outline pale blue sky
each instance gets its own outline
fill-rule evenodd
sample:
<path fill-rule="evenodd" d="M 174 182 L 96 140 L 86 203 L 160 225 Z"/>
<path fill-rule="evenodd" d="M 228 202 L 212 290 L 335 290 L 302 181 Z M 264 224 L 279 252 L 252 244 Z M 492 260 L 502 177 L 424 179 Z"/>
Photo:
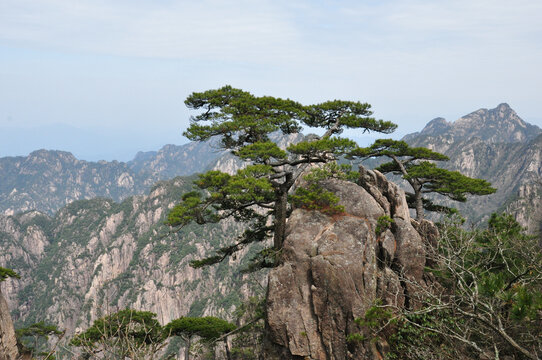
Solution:
<path fill-rule="evenodd" d="M 542 0 L 483 0 L 295 1 L 280 1 L 70 0 L 0 0 L 0 156 L 22 155 L 39 148 L 68 150 L 84 159 L 130 160 L 137 150 L 156 150 L 166 143 L 183 144 L 181 132 L 187 125 L 189 114 L 182 103 L 189 93 L 230 84 L 261 95 L 288 97 L 308 104 L 335 98 L 365 101 L 372 104 L 377 117 L 400 124 L 395 138 L 421 129 L 426 122 L 439 116 L 452 120 L 480 108 L 493 108 L 503 101 L 508 103 L 527 121 L 542 127 Z"/>

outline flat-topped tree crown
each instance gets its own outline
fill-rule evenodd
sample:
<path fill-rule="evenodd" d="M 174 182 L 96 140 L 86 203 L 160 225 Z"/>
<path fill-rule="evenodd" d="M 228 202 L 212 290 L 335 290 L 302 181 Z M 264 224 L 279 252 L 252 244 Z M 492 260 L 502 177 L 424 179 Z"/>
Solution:
<path fill-rule="evenodd" d="M 233 149 L 258 142 L 269 142 L 269 134 L 280 130 L 284 134 L 298 133 L 301 129 L 298 121 L 303 112 L 303 106 L 297 102 L 287 99 L 274 98 L 269 96 L 257 97 L 247 92 L 229 86 L 225 86 L 217 90 L 210 90 L 199 93 L 193 93 L 186 99 L 185 104 L 191 109 L 204 111 L 198 115 L 191 117 L 191 124 L 184 134 L 188 139 L 195 141 L 204 141 L 213 136 L 220 136 L 224 148 Z"/>
<path fill-rule="evenodd" d="M 397 127 L 392 122 L 374 119 L 369 104 L 352 101 L 335 100 L 311 105 L 303 105 L 295 101 L 267 96 L 259 97 L 242 90 L 226 86 L 219 89 L 192 93 L 185 102 L 189 108 L 201 112 L 190 119 L 190 125 L 184 134 L 189 140 L 202 141 L 218 135 L 221 140 L 221 146 L 248 163 L 234 175 L 213 171 L 201 174 L 195 185 L 206 193 L 196 191 L 184 195 L 182 202 L 171 210 L 167 224 L 178 229 L 193 221 L 202 224 L 219 221 L 231 217 L 247 224 L 246 230 L 234 244 L 220 249 L 215 255 L 200 261 L 193 261 L 192 266 L 200 266 L 218 262 L 250 243 L 256 241 L 262 241 L 272 236 L 274 240 L 273 250 L 267 249 L 261 254 L 270 254 L 281 249 L 284 238 L 286 220 L 292 209 L 288 197 L 288 192 L 301 172 L 300 167 L 308 164 L 333 162 L 340 156 L 347 154 L 357 148 L 357 144 L 352 140 L 335 136 L 346 128 L 389 133 Z M 272 132 L 284 135 L 299 133 L 303 126 L 323 129 L 326 133 L 321 137 L 311 138 L 281 149 L 269 139 Z"/>
<path fill-rule="evenodd" d="M 199 114 L 191 117 L 189 128 L 183 133 L 187 138 L 194 141 L 204 141 L 213 136 L 221 136 L 223 146 L 228 149 L 233 149 L 258 142 L 265 142 L 269 140 L 269 134 L 279 131 L 283 134 L 299 133 L 304 125 L 314 128 L 320 128 L 330 131 L 329 135 L 341 133 L 344 128 L 361 129 L 365 132 L 372 131 L 387 133 L 393 132 L 397 126 L 391 122 L 376 119 L 372 117 L 371 105 L 353 101 L 336 100 L 305 106 L 293 100 L 277 98 L 268 96 L 258 97 L 244 91 L 227 86 L 218 89 L 192 93 L 184 102 L 190 109 L 203 111 Z"/>
<path fill-rule="evenodd" d="M 318 127 L 326 129 L 327 131 L 324 137 L 341 133 L 344 128 L 359 129 L 363 129 L 363 132 L 374 131 L 384 133 L 391 133 L 396 129 L 397 125 L 388 121 L 377 120 L 371 117 L 373 113 L 371 110 L 371 105 L 367 103 L 339 100 L 333 100 L 314 105 L 306 106 L 306 115 L 303 119 L 303 123 L 311 127 Z"/>
<path fill-rule="evenodd" d="M 453 213 L 453 209 L 440 205 L 435 204 L 430 200 L 424 197 L 423 194 L 430 193 L 437 193 L 456 201 L 465 202 L 468 195 L 488 195 L 493 193 L 497 190 L 492 188 L 490 183 L 485 180 L 472 178 L 464 175 L 457 171 L 452 171 L 437 167 L 434 161 L 445 161 L 450 160 L 447 156 L 423 147 L 410 147 L 406 142 L 389 139 L 378 139 L 368 148 L 358 148 L 347 155 L 351 158 L 359 157 L 364 158 L 385 156 L 393 160 L 375 168 L 384 173 L 392 173 L 402 176 L 412 187 L 413 193 L 407 193 L 407 199 L 410 207 L 416 209 L 416 215 L 418 222 L 424 218 L 424 210 Z"/>

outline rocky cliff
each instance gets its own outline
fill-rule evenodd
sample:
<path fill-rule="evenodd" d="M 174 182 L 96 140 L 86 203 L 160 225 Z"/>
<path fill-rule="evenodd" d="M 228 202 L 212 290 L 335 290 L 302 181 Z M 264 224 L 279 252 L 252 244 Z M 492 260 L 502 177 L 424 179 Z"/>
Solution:
<path fill-rule="evenodd" d="M 18 356 L 18 350 L 16 345 L 16 341 L 15 334 L 7 303 L 3 296 L 0 290 L 0 360 L 16 360 Z"/>
<path fill-rule="evenodd" d="M 252 253 L 243 252 L 235 259 L 231 259 L 211 268 L 193 269 L 188 264 L 190 260 L 211 253 L 213 249 L 224 245 L 225 240 L 240 231 L 239 225 L 233 222 L 203 227 L 190 226 L 172 235 L 163 223 L 168 210 L 180 199 L 181 194 L 191 189 L 193 178 L 176 178 L 172 180 L 157 183 L 146 196 L 129 197 L 121 203 L 102 198 L 76 201 L 63 208 L 52 217 L 35 212 L 0 217 L 0 264 L 15 269 L 21 276 L 21 280 L 4 282 L 4 289 L 16 323 L 50 322 L 67 331 L 67 339 L 75 331 L 86 328 L 98 316 L 128 307 L 155 312 L 160 322 L 164 323 L 181 316 L 213 315 L 231 319 L 236 305 L 254 292 L 246 283 L 264 281 L 264 273 L 257 275 L 244 275 L 238 271 L 245 266 Z"/>
<path fill-rule="evenodd" d="M 388 181 L 380 172 L 361 169 L 361 186 L 348 182 L 330 179 L 323 186 L 340 197 L 340 203 L 346 209 L 343 214 L 328 216 L 316 211 L 296 209 L 290 218 L 280 266 L 270 271 L 267 305 L 267 317 L 269 332 L 267 359 L 316 359 L 320 360 L 347 359 L 382 359 L 385 354 L 386 343 L 368 341 L 357 343 L 347 343 L 348 335 L 363 332 L 353 320 L 360 317 L 379 299 L 384 303 L 402 308 L 415 306 L 408 278 L 421 284 L 425 262 L 425 247 L 423 239 L 412 225 L 404 193 L 399 187 Z M 384 225 L 386 217 L 393 220 L 388 227 Z"/>
<path fill-rule="evenodd" d="M 527 229 L 528 232 L 532 234 L 538 234 L 540 239 L 540 244 L 542 248 L 542 179 L 521 185 L 517 193 L 517 197 L 512 198 L 505 208 L 506 212 L 514 215 L 516 220 Z"/>

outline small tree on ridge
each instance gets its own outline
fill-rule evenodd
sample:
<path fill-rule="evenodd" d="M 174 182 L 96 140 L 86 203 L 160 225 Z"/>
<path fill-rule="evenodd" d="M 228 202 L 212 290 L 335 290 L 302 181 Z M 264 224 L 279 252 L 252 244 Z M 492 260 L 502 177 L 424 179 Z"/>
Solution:
<path fill-rule="evenodd" d="M 349 157 L 360 157 L 364 158 L 385 156 L 393 160 L 375 168 L 383 173 L 391 173 L 402 176 L 411 186 L 413 193 L 407 193 L 407 198 L 410 207 L 416 210 L 416 220 L 421 221 L 424 217 L 424 209 L 431 211 L 448 212 L 453 210 L 445 206 L 435 204 L 423 195 L 429 193 L 437 193 L 456 201 L 465 202 L 468 194 L 475 195 L 486 195 L 494 193 L 496 189 L 492 188 L 487 180 L 471 178 L 456 171 L 452 171 L 437 167 L 432 161 L 445 161 L 450 160 L 447 156 L 423 147 L 410 147 L 406 142 L 389 139 L 378 139 L 368 148 L 358 148 L 350 153 Z"/>

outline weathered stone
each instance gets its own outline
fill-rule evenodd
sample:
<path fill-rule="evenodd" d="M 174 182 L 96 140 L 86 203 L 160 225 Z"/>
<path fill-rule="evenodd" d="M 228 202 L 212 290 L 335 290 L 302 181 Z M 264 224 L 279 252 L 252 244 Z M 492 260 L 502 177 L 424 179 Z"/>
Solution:
<path fill-rule="evenodd" d="M 18 355 L 18 350 L 16 344 L 16 339 L 12 321 L 9 311 L 7 303 L 0 290 L 0 360 L 13 360 L 17 359 Z"/>
<path fill-rule="evenodd" d="M 12 216 L 0 215 L 0 237 L 6 236 L 0 243 L 0 265 L 14 269 L 22 279 L 2 282 L 2 291 L 10 309 L 17 310 L 11 315 L 14 321 L 31 323 L 41 321 L 56 325 L 67 332 L 59 346 L 63 346 L 74 333 L 84 331 L 99 317 L 127 307 L 156 313 L 159 321 L 163 324 L 187 314 L 197 300 L 203 305 L 201 315 L 221 316 L 225 313 L 233 313 L 232 305 L 226 308 L 217 302 L 207 301 L 211 294 L 224 297 L 233 292 L 243 298 L 253 295 L 254 291 L 249 285 L 242 285 L 237 275 L 241 263 L 248 254 L 248 249 L 244 249 L 234 258 L 230 258 L 228 266 L 220 274 L 215 266 L 206 272 L 188 266 L 190 260 L 202 257 L 213 250 L 211 241 L 226 243 L 225 233 L 233 237 L 242 230 L 241 224 L 229 220 L 212 227 L 204 227 L 198 234 L 187 232 L 166 238 L 159 231 L 165 230 L 161 225 L 167 212 L 179 199 L 178 195 L 190 180 L 178 178 L 157 184 L 147 196 L 133 197 L 120 204 L 102 198 L 68 206 L 59 211 L 54 218 L 35 212 Z M 265 284 L 265 273 L 251 275 Z"/>
<path fill-rule="evenodd" d="M 421 280 L 425 261 L 425 248 L 421 237 L 411 224 L 403 191 L 388 181 L 379 172 L 361 170 L 361 176 L 365 181 L 363 187 L 349 182 L 330 180 L 324 183 L 325 188 L 337 194 L 346 211 L 343 215 L 328 216 L 316 211 L 294 210 L 288 222 L 281 266 L 270 271 L 267 308 L 267 321 L 269 333 L 265 357 L 269 359 L 381 359 L 387 346 L 384 342 L 377 344 L 370 341 L 353 344 L 346 341 L 348 335 L 364 331 L 353 320 L 362 317 L 378 298 L 384 303 L 400 308 L 408 305 L 410 289 L 400 281 L 403 277 Z M 375 230 L 378 218 L 386 214 L 394 220 L 390 229 L 377 234 Z"/>

